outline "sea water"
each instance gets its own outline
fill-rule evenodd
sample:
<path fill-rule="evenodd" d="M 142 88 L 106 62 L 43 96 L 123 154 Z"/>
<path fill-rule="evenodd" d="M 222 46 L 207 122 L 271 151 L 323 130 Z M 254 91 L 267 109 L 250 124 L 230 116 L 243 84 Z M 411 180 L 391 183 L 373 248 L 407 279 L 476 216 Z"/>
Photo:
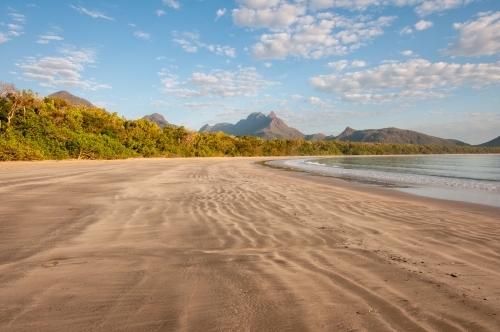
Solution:
<path fill-rule="evenodd" d="M 489 205 L 500 207 L 500 155 L 447 155 L 413 156 L 347 156 L 328 158 L 312 158 L 275 161 L 267 162 L 271 165 L 295 169 L 318 174 L 335 177 L 367 184 L 389 187 L 409 193 L 423 196 Z"/>

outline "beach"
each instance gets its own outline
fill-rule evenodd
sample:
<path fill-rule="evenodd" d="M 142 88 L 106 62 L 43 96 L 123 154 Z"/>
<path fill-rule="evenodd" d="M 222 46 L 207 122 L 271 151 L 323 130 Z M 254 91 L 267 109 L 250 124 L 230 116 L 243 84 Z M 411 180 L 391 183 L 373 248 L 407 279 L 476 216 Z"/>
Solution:
<path fill-rule="evenodd" d="M 279 158 L 194 158 L 190 159 L 135 159 L 111 161 L 64 161 L 0 163 L 0 331 L 500 331 L 500 208 L 414 196 L 393 190 L 353 184 L 336 179 L 262 166 L 256 162 Z"/>

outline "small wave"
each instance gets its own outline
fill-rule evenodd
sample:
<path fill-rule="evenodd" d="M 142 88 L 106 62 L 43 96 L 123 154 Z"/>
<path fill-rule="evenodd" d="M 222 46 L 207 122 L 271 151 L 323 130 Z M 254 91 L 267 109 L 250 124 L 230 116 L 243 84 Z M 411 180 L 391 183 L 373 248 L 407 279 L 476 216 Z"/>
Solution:
<path fill-rule="evenodd" d="M 307 161 L 304 163 L 312 165 L 318 165 L 325 166 L 327 165 L 322 163 L 310 161 Z"/>
<path fill-rule="evenodd" d="M 477 181 L 460 178 L 431 176 L 429 175 L 421 175 L 368 170 L 354 169 L 347 169 L 336 167 L 327 166 L 318 162 L 301 159 L 270 162 L 269 163 L 279 166 L 291 168 L 324 175 L 350 179 L 350 180 L 376 182 L 395 185 L 431 186 L 466 189 L 485 190 L 491 192 L 500 192 L 500 184 L 487 181 Z"/>

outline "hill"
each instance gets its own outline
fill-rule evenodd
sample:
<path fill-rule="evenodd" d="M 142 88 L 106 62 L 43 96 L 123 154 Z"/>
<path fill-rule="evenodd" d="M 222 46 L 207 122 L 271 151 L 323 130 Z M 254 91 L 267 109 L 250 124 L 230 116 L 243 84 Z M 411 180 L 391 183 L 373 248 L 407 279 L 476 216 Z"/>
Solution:
<path fill-rule="evenodd" d="M 468 144 L 458 140 L 450 139 L 444 139 L 437 137 L 428 135 L 414 131 L 395 128 L 372 129 L 364 130 L 358 130 L 348 127 L 341 134 L 334 138 L 334 139 L 342 141 L 361 142 L 393 143 L 400 144 L 436 145 L 455 146 L 467 146 Z"/>
<path fill-rule="evenodd" d="M 86 100 L 82 98 L 75 96 L 70 93 L 66 91 L 59 91 L 46 96 L 49 98 L 58 98 L 66 100 L 70 102 L 70 104 L 74 106 L 81 105 L 91 108 L 94 108 L 93 104 Z"/>
<path fill-rule="evenodd" d="M 142 119 L 148 120 L 155 123 L 162 129 L 165 127 L 169 126 L 177 128 L 178 126 L 171 124 L 160 114 L 156 113 L 152 113 L 154 114 L 144 116 Z"/>
<path fill-rule="evenodd" d="M 500 147 L 500 136 L 492 140 L 482 144 L 478 145 L 478 146 L 483 147 Z"/>
<path fill-rule="evenodd" d="M 212 126 L 206 124 L 198 132 L 223 132 L 230 135 L 239 136 L 254 136 L 266 139 L 293 139 L 297 138 L 315 142 L 320 141 L 330 141 L 334 140 L 356 142 L 383 143 L 407 144 L 430 145 L 461 146 L 466 146 L 469 144 L 453 139 L 445 139 L 420 133 L 415 131 L 393 128 L 358 130 L 348 127 L 339 136 L 326 136 L 320 133 L 310 135 L 306 135 L 296 129 L 289 126 L 273 112 L 267 116 L 259 112 L 255 112 L 235 124 L 227 123 L 219 123 Z M 498 146 L 496 145 L 487 145 L 490 146 Z"/>
<path fill-rule="evenodd" d="M 260 137 L 264 139 L 270 139 L 277 138 L 284 139 L 305 138 L 305 135 L 298 130 L 287 125 L 282 119 L 278 118 L 274 112 L 272 112 L 267 116 L 260 112 L 254 112 L 245 119 L 240 120 L 236 124 L 224 123 L 219 123 L 213 126 L 207 124 L 200 129 L 199 132 L 207 132 L 211 133 L 220 131 L 230 135 L 239 136 L 247 136 L 245 135 Z"/>

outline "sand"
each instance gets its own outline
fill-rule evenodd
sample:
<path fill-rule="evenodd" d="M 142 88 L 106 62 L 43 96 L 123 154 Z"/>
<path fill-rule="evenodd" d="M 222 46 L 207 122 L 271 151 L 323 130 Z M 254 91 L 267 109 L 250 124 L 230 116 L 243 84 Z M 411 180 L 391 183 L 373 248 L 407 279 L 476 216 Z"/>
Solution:
<path fill-rule="evenodd" d="M 500 209 L 491 207 L 423 198 L 390 190 L 350 184 L 339 180 L 268 168 L 254 163 L 260 158 L 209 158 L 205 159 L 161 159 L 113 161 L 0 163 L 0 331 L 500 331 Z"/>

